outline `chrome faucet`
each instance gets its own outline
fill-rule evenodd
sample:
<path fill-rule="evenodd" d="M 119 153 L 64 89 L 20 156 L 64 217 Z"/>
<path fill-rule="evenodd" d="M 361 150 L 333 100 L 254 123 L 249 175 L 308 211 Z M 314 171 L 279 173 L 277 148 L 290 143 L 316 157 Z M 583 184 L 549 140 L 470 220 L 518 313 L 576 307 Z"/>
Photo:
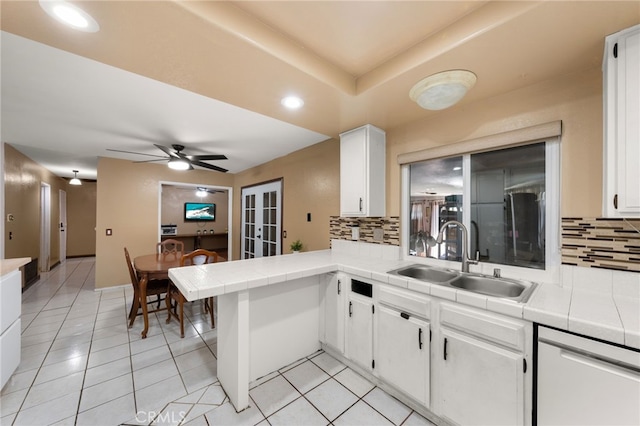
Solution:
<path fill-rule="evenodd" d="M 477 264 L 479 260 L 479 252 L 476 252 L 475 260 L 468 257 L 468 231 L 464 224 L 460 222 L 455 220 L 451 220 L 443 224 L 438 234 L 436 241 L 440 245 L 443 241 L 443 235 L 446 228 L 450 225 L 456 225 L 461 229 L 463 233 L 462 240 L 462 264 L 461 268 L 462 272 L 469 272 L 469 264 Z"/>

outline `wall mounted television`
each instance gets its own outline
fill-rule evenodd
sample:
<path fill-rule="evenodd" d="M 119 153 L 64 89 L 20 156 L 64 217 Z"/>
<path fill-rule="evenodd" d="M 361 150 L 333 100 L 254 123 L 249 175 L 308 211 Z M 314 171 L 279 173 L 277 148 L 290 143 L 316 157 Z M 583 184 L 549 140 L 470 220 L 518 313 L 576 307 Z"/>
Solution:
<path fill-rule="evenodd" d="M 185 202 L 184 207 L 184 221 L 215 221 L 216 205 L 213 203 Z"/>

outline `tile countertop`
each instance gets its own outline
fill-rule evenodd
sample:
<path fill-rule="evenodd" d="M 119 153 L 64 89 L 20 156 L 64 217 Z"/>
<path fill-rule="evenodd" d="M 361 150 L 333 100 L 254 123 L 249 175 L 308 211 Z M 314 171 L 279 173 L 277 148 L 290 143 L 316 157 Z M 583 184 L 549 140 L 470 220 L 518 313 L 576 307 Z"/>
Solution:
<path fill-rule="evenodd" d="M 0 262 L 0 276 L 4 275 L 12 271 L 17 269 L 31 261 L 31 258 L 27 257 L 23 258 L 1 259 Z"/>
<path fill-rule="evenodd" d="M 331 250 L 326 250 L 169 269 L 169 275 L 189 301 L 278 283 L 335 271 L 340 271 L 426 294 L 514 317 L 524 319 L 634 348 L 640 349 L 640 274 L 634 273 L 562 265 L 562 285 L 544 283 L 539 285 L 526 304 L 455 289 L 392 274 L 386 272 L 417 262 L 410 260 L 400 260 L 398 247 L 362 243 L 340 242 Z"/>

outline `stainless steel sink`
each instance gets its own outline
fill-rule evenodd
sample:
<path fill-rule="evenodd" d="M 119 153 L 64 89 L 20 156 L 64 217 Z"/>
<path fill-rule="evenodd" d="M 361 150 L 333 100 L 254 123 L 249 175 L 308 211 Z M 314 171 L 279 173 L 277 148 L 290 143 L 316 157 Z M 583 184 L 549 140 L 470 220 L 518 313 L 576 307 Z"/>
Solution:
<path fill-rule="evenodd" d="M 512 300 L 521 303 L 525 303 L 535 289 L 536 284 L 532 282 L 518 280 L 506 278 L 497 278 L 489 276 L 477 274 L 459 272 L 454 270 L 444 269 L 422 264 L 415 264 L 387 272 L 390 274 L 399 275 L 435 284 L 449 287 L 484 295 Z"/>
<path fill-rule="evenodd" d="M 418 264 L 409 266 L 388 272 L 391 273 L 434 283 L 443 283 L 451 280 L 459 275 L 456 271 L 449 270 L 432 267 L 425 265 Z"/>
<path fill-rule="evenodd" d="M 462 274 L 448 284 L 451 286 L 476 293 L 497 297 L 513 299 L 518 301 L 522 301 L 530 295 L 534 288 L 535 284 L 524 281 L 515 280 L 503 278 L 496 278 L 480 275 L 466 274 Z"/>

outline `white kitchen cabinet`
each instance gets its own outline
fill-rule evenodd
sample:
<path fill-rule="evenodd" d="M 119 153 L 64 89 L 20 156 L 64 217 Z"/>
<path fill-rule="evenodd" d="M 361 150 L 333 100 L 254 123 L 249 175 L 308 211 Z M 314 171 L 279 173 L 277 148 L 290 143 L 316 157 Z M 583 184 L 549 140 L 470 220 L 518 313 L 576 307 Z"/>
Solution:
<path fill-rule="evenodd" d="M 347 358 L 357 363 L 361 366 L 368 370 L 372 370 L 373 366 L 373 303 L 371 299 L 357 294 L 349 293 L 348 304 L 348 312 L 346 330 L 346 354 Z"/>
<path fill-rule="evenodd" d="M 528 349 L 532 336 L 532 325 L 517 320 L 466 307 L 445 303 L 440 305 L 440 325 L 438 343 L 433 351 L 438 362 L 432 363 L 437 375 L 437 387 L 434 393 L 437 399 L 437 414 L 457 424 L 474 425 L 518 425 L 531 424 L 531 368 L 529 368 Z"/>
<path fill-rule="evenodd" d="M 640 24 L 606 37 L 603 63 L 604 105 L 604 164 L 603 213 L 605 217 L 640 217 L 640 169 L 638 165 L 640 161 Z"/>
<path fill-rule="evenodd" d="M 1 331 L 0 338 L 0 388 L 4 386 L 18 366 L 20 362 L 21 354 L 21 323 L 20 319 L 21 311 L 21 271 L 17 269 L 1 276 L 0 281 L 0 327 Z"/>
<path fill-rule="evenodd" d="M 385 140 L 386 136 L 384 131 L 371 125 L 366 125 L 340 134 L 340 206 L 341 216 L 350 217 L 381 217 L 385 215 L 385 173 L 386 167 Z"/>
<path fill-rule="evenodd" d="M 332 348 L 342 355 L 344 353 L 345 337 L 345 315 L 346 287 L 348 283 L 348 277 L 341 273 L 331 273 L 326 275 L 322 294 L 324 306 L 323 310 L 324 314 L 323 322 L 324 326 L 321 335 L 324 343 Z"/>
<path fill-rule="evenodd" d="M 381 378 L 398 389 L 404 392 L 425 406 L 429 408 L 429 382 L 430 360 L 429 323 L 410 314 L 379 305 L 377 315 L 377 338 L 376 369 Z"/>

